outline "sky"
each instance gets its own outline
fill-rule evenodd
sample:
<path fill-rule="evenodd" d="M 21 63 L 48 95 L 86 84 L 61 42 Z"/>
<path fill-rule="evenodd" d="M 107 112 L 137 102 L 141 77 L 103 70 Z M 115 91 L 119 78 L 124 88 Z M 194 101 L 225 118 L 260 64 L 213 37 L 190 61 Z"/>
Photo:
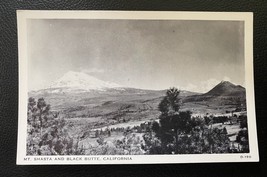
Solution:
<path fill-rule="evenodd" d="M 101 80 L 113 82 L 126 87 L 159 90 L 174 87 L 191 91 L 204 92 L 208 91 L 222 80 L 227 80 L 239 85 L 244 85 L 244 23 L 236 21 L 212 21 L 172 20 L 103 20 L 88 19 L 81 20 L 57 19 L 33 19 L 27 21 L 28 68 L 29 90 L 35 90 L 47 87 L 54 81 L 60 78 L 68 71 L 84 72 Z"/>

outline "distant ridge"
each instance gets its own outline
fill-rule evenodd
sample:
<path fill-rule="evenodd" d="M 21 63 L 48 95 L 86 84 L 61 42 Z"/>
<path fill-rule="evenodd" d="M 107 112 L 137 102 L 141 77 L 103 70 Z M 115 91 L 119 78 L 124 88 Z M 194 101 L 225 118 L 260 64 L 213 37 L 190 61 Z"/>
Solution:
<path fill-rule="evenodd" d="M 49 86 L 45 88 L 37 90 L 33 90 L 29 93 L 36 95 L 53 94 L 70 94 L 89 93 L 96 94 L 98 93 L 103 94 L 103 92 L 105 92 L 109 94 L 121 94 L 122 92 L 125 94 L 138 94 L 157 93 L 155 92 L 162 94 L 160 95 L 165 95 L 166 90 L 153 90 L 137 88 L 126 87 L 115 83 L 101 80 L 90 75 L 82 72 L 78 72 L 70 71 L 66 73 L 61 77 L 55 81 Z M 180 90 L 180 95 L 181 97 L 185 97 L 191 95 L 197 95 L 200 93 L 185 91 L 187 90 Z"/>
<path fill-rule="evenodd" d="M 29 92 L 32 96 L 48 96 L 48 94 L 52 97 L 53 94 L 69 94 L 67 95 L 84 93 L 94 95 L 94 96 L 104 94 L 115 95 L 122 94 L 126 95 L 147 94 L 156 94 L 160 97 L 165 95 L 166 90 L 150 90 L 134 88 L 124 87 L 115 83 L 100 80 L 96 78 L 85 73 L 79 72 L 69 71 L 50 85 L 49 87 L 43 89 Z M 222 81 L 209 91 L 203 94 L 182 90 L 180 95 L 184 103 L 189 102 L 209 101 L 216 102 L 222 102 L 222 100 L 229 102 L 233 102 L 230 100 L 235 100 L 235 98 L 241 98 L 241 100 L 246 100 L 246 93 L 245 88 L 239 85 L 236 85 L 228 81 Z"/>
<path fill-rule="evenodd" d="M 110 118 L 114 118 L 114 116 L 122 116 L 117 114 L 119 113 L 126 112 L 132 119 L 134 115 L 141 115 L 139 114 L 132 114 L 137 112 L 139 113 L 146 114 L 147 118 L 159 114 L 158 107 L 159 104 L 166 94 L 166 90 L 150 90 L 122 87 L 117 87 L 118 85 L 108 82 L 103 81 L 85 74 L 71 72 L 65 74 L 65 75 L 52 84 L 50 88 L 29 92 L 29 97 L 39 98 L 44 97 L 49 104 L 53 105 L 53 110 L 61 110 L 68 111 L 67 116 L 73 118 L 81 116 L 89 117 L 93 117 L 101 115 L 105 115 Z M 181 90 L 180 96 L 182 104 L 182 107 L 196 112 L 200 109 L 205 109 L 205 111 L 216 108 L 216 111 L 222 111 L 217 108 L 224 109 L 227 107 L 236 108 L 238 104 L 246 105 L 245 88 L 241 86 L 233 84 L 227 81 L 222 81 L 208 92 L 203 94 Z M 147 112 L 149 109 L 153 114 Z"/>

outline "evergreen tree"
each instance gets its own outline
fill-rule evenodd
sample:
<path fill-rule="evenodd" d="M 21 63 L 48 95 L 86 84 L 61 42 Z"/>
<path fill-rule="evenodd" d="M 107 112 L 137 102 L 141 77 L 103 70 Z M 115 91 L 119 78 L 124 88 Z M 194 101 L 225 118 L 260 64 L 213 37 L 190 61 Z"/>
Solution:
<path fill-rule="evenodd" d="M 37 104 L 38 118 L 39 116 L 40 129 L 41 137 L 43 132 L 43 130 L 42 132 L 44 126 L 46 126 L 43 124 L 47 123 L 48 116 L 50 109 L 50 105 L 45 102 L 44 98 L 39 98 Z"/>
<path fill-rule="evenodd" d="M 179 97 L 180 91 L 176 88 L 171 88 L 167 90 L 166 95 L 160 103 L 159 105 L 159 109 L 161 113 L 160 118 L 160 124 L 159 129 L 155 124 L 152 129 L 156 132 L 156 136 L 160 138 L 163 148 L 168 151 L 166 152 L 172 153 L 173 151 L 177 152 L 178 147 L 179 137 L 183 134 L 189 133 L 192 129 L 192 127 L 190 123 L 191 119 L 191 112 L 187 111 L 188 112 L 179 112 L 180 106 L 181 106 L 181 102 Z M 158 129 L 158 131 L 154 130 Z"/>
<path fill-rule="evenodd" d="M 173 114 L 178 112 L 180 108 L 180 98 L 178 97 L 180 93 L 180 92 L 176 87 L 175 89 L 174 87 L 167 90 L 166 95 L 162 101 L 161 101 L 159 105 L 159 109 L 162 114 Z"/>

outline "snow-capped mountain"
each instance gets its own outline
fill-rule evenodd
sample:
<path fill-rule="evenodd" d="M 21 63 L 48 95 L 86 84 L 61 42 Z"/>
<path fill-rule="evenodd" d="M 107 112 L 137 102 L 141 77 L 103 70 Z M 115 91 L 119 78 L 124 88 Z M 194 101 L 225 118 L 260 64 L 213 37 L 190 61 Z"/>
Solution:
<path fill-rule="evenodd" d="M 118 89 L 123 87 L 115 83 L 104 81 L 101 80 L 82 72 L 78 72 L 70 71 L 66 73 L 60 78 L 51 84 L 49 87 L 45 88 L 45 90 L 51 90 L 51 92 L 80 92 L 93 90 L 97 90 L 102 91 L 112 88 L 116 88 Z"/>

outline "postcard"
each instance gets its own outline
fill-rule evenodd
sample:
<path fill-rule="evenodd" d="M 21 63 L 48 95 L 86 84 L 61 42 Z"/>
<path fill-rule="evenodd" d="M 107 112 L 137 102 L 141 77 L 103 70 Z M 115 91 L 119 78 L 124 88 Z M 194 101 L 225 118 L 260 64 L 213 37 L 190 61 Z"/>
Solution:
<path fill-rule="evenodd" d="M 256 125 L 253 72 L 253 13 L 247 12 L 192 12 L 126 11 L 47 11 L 17 10 L 18 32 L 19 66 L 19 94 L 17 160 L 17 165 L 82 164 L 141 164 L 231 162 L 259 162 Z"/>

